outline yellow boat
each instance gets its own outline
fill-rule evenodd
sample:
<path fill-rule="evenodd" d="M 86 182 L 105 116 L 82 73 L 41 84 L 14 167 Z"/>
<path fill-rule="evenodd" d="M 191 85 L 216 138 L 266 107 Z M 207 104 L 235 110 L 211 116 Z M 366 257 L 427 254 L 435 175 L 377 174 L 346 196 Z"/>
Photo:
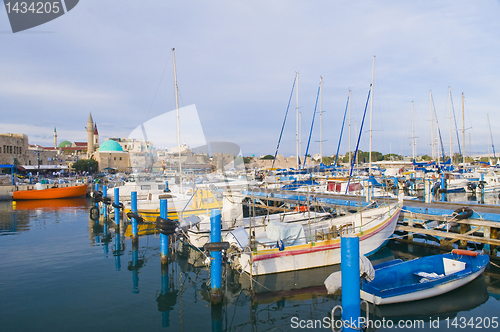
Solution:
<path fill-rule="evenodd" d="M 172 220 L 179 221 L 179 214 L 181 214 L 183 218 L 194 215 L 201 215 L 210 213 L 211 209 L 222 209 L 222 204 L 212 192 L 208 190 L 197 190 L 191 200 L 191 204 L 181 211 L 177 209 L 174 204 L 169 201 L 168 207 L 169 205 L 167 217 Z M 138 214 L 147 222 L 151 223 L 156 221 L 156 218 L 160 216 L 160 211 L 159 202 L 155 203 L 148 203 L 141 206 L 140 201 L 138 204 Z M 131 212 L 130 205 L 124 209 L 125 213 Z M 164 197 L 168 199 L 168 195 L 164 195 Z"/>

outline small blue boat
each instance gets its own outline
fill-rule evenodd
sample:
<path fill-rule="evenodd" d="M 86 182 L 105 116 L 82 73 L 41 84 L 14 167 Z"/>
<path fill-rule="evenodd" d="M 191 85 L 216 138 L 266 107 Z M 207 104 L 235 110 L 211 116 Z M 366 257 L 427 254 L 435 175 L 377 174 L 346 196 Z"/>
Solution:
<path fill-rule="evenodd" d="M 375 278 L 371 281 L 364 280 L 361 289 L 361 298 L 377 305 L 413 301 L 437 296 L 458 288 L 472 281 L 482 273 L 489 262 L 489 256 L 472 251 L 455 249 L 450 253 L 425 257 L 404 262 L 399 259 L 374 266 L 375 272 Z"/>

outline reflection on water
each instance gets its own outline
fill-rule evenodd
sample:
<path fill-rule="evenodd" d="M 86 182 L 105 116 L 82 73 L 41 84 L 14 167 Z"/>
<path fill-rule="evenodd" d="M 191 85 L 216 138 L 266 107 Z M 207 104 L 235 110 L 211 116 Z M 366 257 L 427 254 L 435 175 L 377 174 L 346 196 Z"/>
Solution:
<path fill-rule="evenodd" d="M 0 236 L 0 254 L 2 258 L 0 273 L 0 287 L 3 296 L 0 304 L 2 331 L 51 331 L 58 330 L 87 331 L 91 330 L 150 331 L 246 331 L 272 330 L 291 331 L 293 320 L 324 320 L 335 306 L 341 304 L 341 294 L 327 295 L 323 283 L 327 276 L 341 267 L 336 266 L 264 276 L 251 280 L 247 274 L 240 274 L 228 268 L 223 271 L 223 285 L 224 298 L 222 305 L 214 306 L 210 305 L 210 270 L 205 264 L 206 256 L 198 250 L 179 243 L 169 252 L 169 264 L 162 266 L 160 262 L 160 239 L 152 230 L 146 231 L 135 244 L 126 235 L 127 227 L 117 228 L 112 221 L 93 221 L 88 218 L 88 207 L 63 207 L 56 209 L 14 210 L 11 204 L 0 204 L 1 227 L 16 236 Z M 430 320 L 449 317 L 497 316 L 500 309 L 500 270 L 490 266 L 482 277 L 453 292 L 432 299 L 392 306 L 370 307 L 370 318 L 397 320 L 403 318 L 422 318 L 428 325 Z M 407 259 L 439 253 L 440 250 L 391 242 L 370 258 L 375 264 L 397 258 Z M 19 232 L 19 227 L 26 227 L 30 232 Z M 322 325 L 308 330 L 325 330 Z"/>

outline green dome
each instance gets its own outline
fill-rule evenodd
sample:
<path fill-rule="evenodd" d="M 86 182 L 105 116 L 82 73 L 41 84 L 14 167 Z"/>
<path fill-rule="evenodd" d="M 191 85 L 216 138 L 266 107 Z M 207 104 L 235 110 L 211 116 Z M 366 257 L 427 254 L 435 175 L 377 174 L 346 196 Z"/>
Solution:
<path fill-rule="evenodd" d="M 107 140 L 99 147 L 98 151 L 101 152 L 123 152 L 123 149 L 119 143 L 113 140 Z"/>
<path fill-rule="evenodd" d="M 69 141 L 66 140 L 62 142 L 58 145 L 59 148 L 70 147 L 72 146 L 72 143 Z"/>

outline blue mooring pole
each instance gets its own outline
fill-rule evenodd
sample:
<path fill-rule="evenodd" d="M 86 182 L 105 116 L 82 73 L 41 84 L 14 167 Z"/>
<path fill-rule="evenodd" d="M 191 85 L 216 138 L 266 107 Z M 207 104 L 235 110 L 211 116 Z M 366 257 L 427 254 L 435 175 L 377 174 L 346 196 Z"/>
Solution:
<path fill-rule="evenodd" d="M 98 192 L 99 190 L 99 183 L 96 183 L 95 186 L 95 192 Z M 95 205 L 98 209 L 99 207 L 99 203 L 97 202 L 96 201 Z"/>
<path fill-rule="evenodd" d="M 221 288 L 222 274 L 222 258 L 220 250 L 211 251 L 211 295 L 212 303 L 220 303 L 222 300 L 222 292 Z M 217 242 L 221 242 L 221 209 L 215 209 L 211 211 L 211 237 L 210 241 L 213 243 Z"/>
<path fill-rule="evenodd" d="M 120 209 L 116 207 L 114 208 L 115 218 L 115 224 L 116 226 L 120 226 Z M 120 202 L 119 201 L 119 188 L 114 188 L 114 204 L 118 206 Z"/>
<path fill-rule="evenodd" d="M 441 182 L 440 186 L 441 190 L 441 201 L 445 201 L 445 194 L 446 182 L 446 178 L 444 173 L 442 173 L 441 176 Z"/>
<path fill-rule="evenodd" d="M 482 172 L 480 175 L 480 183 L 482 184 L 481 188 L 482 186 L 481 191 L 481 195 L 484 195 L 484 175 Z"/>
<path fill-rule="evenodd" d="M 161 246 L 161 264 L 167 264 L 168 262 L 168 249 L 169 237 L 168 235 L 160 234 Z M 167 219 L 168 215 L 168 206 L 167 199 L 160 199 L 160 217 L 164 219 Z"/>
<path fill-rule="evenodd" d="M 104 217 L 107 221 L 108 214 L 108 210 L 107 205 L 103 203 L 104 213 Z M 105 184 L 103 187 L 103 197 L 107 197 L 107 187 Z"/>
<path fill-rule="evenodd" d="M 137 214 L 137 193 L 136 191 L 132 191 L 131 194 L 131 212 L 135 214 Z M 132 227 L 132 241 L 136 241 L 137 239 L 138 228 L 137 225 L 137 220 L 134 218 L 131 219 Z"/>
<path fill-rule="evenodd" d="M 360 291 L 360 277 L 359 254 L 359 237 L 351 234 L 341 237 L 341 264 L 342 286 L 342 316 L 344 331 L 355 331 L 359 326 L 359 320 L 361 312 Z"/>

